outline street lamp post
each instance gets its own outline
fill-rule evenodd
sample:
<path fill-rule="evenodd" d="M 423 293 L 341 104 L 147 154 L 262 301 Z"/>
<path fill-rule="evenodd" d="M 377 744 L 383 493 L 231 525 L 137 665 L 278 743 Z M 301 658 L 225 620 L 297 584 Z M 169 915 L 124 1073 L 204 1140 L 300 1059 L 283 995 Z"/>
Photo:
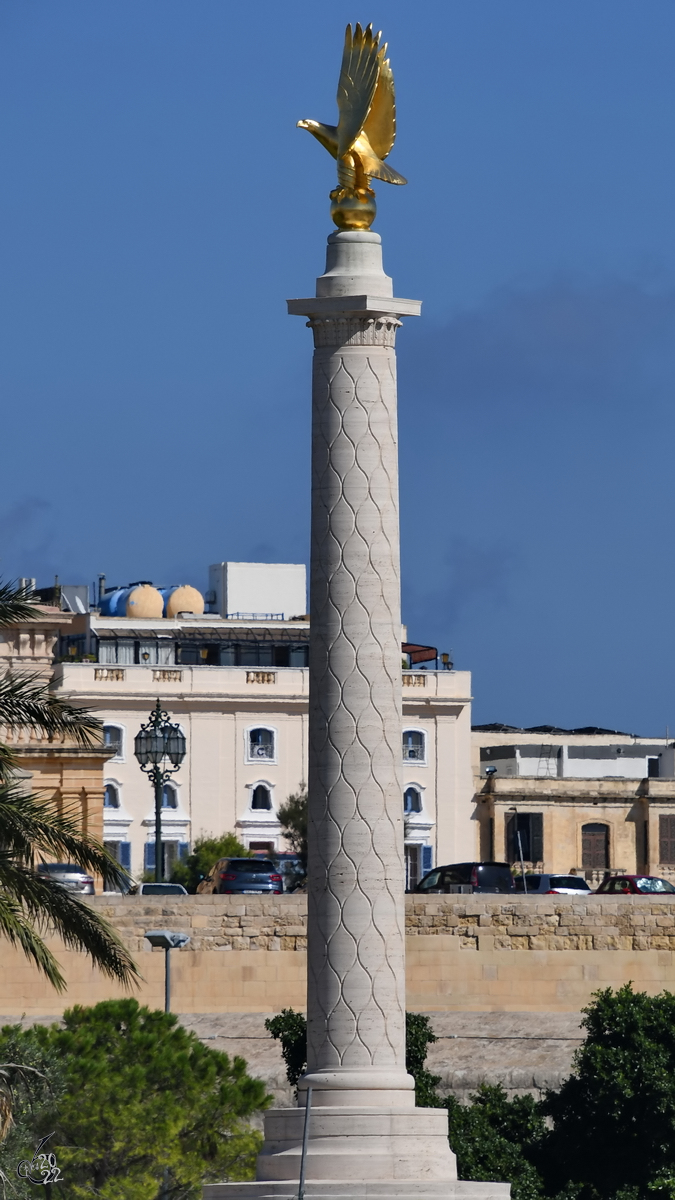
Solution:
<path fill-rule="evenodd" d="M 186 750 L 186 739 L 178 724 L 171 723 L 167 712 L 163 710 L 158 699 L 147 723 L 142 725 L 134 741 L 135 757 L 153 785 L 155 797 L 155 881 L 161 883 L 163 876 L 163 863 L 161 822 L 163 791 L 164 785 L 179 768 L 185 756 Z"/>
<path fill-rule="evenodd" d="M 190 942 L 190 936 L 184 933 L 164 929 L 146 931 L 145 936 L 153 946 L 165 949 L 165 1012 L 170 1012 L 171 990 L 170 959 L 170 949 L 180 948 Z"/>
<path fill-rule="evenodd" d="M 518 827 L 518 811 L 516 806 L 514 806 L 508 810 L 515 814 L 515 831 L 518 843 L 521 868 L 521 874 L 523 882 L 523 889 L 525 894 L 527 894 L 527 886 L 524 867 L 524 860 L 521 835 L 520 830 Z"/>

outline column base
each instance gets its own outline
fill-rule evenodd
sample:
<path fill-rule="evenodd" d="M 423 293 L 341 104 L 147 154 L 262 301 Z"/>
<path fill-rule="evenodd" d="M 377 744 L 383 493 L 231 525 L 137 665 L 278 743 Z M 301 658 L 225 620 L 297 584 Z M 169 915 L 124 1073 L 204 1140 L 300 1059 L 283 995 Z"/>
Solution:
<path fill-rule="evenodd" d="M 370 1181 L 409 1181 L 417 1186 L 428 1180 L 451 1182 L 457 1178 L 455 1157 L 449 1146 L 447 1112 L 443 1109 L 358 1106 L 324 1106 L 311 1111 L 305 1174 L 308 1181 L 357 1181 L 361 1184 Z M 297 1181 L 299 1177 L 305 1112 L 303 1108 L 270 1110 L 265 1115 L 265 1141 L 257 1163 L 257 1181 Z"/>
<path fill-rule="evenodd" d="M 446 1181 L 361 1181 L 309 1180 L 305 1185 L 304 1200 L 509 1200 L 511 1184 L 502 1182 Z M 226 1183 L 206 1185 L 203 1190 L 204 1200 L 298 1200 L 298 1181 L 284 1183 L 275 1182 Z"/>

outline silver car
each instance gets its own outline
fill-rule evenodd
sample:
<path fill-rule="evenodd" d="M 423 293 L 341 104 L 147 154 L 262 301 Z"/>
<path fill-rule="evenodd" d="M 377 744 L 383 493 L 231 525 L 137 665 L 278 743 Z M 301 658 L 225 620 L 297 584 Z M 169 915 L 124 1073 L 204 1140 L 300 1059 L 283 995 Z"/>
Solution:
<path fill-rule="evenodd" d="M 60 884 L 68 891 L 87 895 L 95 895 L 94 878 L 76 864 L 62 863 L 40 863 L 37 867 L 37 873 L 44 878 L 48 878 Z"/>

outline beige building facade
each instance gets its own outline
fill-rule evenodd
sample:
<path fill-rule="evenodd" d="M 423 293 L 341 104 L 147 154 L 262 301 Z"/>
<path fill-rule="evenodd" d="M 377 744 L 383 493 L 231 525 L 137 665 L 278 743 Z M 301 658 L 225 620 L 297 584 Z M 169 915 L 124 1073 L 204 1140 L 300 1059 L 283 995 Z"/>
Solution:
<path fill-rule="evenodd" d="M 520 832 L 526 866 L 546 872 L 583 874 L 593 885 L 607 873 L 651 874 L 675 880 L 675 747 L 670 740 L 638 737 L 614 731 L 594 729 L 566 731 L 543 727 L 523 731 L 504 726 L 482 726 L 473 729 L 473 761 L 481 856 L 517 863 L 519 856 L 516 833 Z"/>
<path fill-rule="evenodd" d="M 75 817 L 83 831 L 99 840 L 103 838 L 104 768 L 108 755 L 103 747 L 84 749 L 63 739 L 57 740 L 47 738 L 34 730 L 0 727 L 0 742 L 10 747 L 17 763 L 16 778 L 26 789 L 52 804 L 59 810 Z M 37 619 L 21 622 L 0 630 L 0 674 L 10 669 L 15 673 L 49 681 L 54 667 L 54 657 L 60 639 L 70 628 L 73 617 L 52 606 L 40 606 L 42 615 Z"/>
<path fill-rule="evenodd" d="M 186 735 L 186 759 L 165 789 L 162 823 L 165 867 L 187 853 L 197 837 L 234 831 L 245 846 L 265 853 L 286 851 L 277 810 L 307 780 L 308 659 L 309 623 L 304 614 L 287 614 L 299 600 L 297 582 L 286 566 L 278 602 L 263 570 L 234 571 L 228 563 L 211 569 L 213 588 L 206 601 L 215 608 L 219 596 L 229 595 L 228 610 L 238 585 L 249 607 L 249 612 L 181 612 L 173 616 L 118 615 L 130 602 L 123 589 L 105 594 L 98 607 L 67 619 L 58 649 L 55 682 L 57 692 L 94 710 L 103 721 L 110 753 L 104 772 L 104 840 L 137 880 L 154 866 L 154 795 L 134 756 L 134 738 L 158 699 Z M 477 842 L 471 751 L 471 701 L 469 672 L 420 668 L 402 671 L 403 724 L 401 744 L 408 886 L 436 863 L 472 858 Z M 256 604 L 255 579 L 262 580 L 260 603 Z M 139 588 L 125 590 L 138 601 Z"/>

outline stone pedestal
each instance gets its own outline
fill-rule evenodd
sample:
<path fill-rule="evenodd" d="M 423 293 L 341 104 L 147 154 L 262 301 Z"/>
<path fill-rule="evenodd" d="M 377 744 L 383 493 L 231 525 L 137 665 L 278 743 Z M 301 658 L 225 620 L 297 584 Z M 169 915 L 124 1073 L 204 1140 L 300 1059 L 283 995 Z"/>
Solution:
<path fill-rule="evenodd" d="M 429 1200 L 460 1196 L 506 1200 L 509 1185 L 457 1183 L 455 1158 L 448 1144 L 446 1110 L 414 1108 L 414 1084 L 405 1067 L 404 901 L 399 524 L 395 336 L 402 316 L 419 314 L 420 302 L 393 298 L 392 281 L 383 273 L 380 235 L 370 232 L 337 232 L 329 236 L 326 273 L 318 279 L 316 298 L 289 301 L 289 313 L 307 316 L 314 335 L 312 459 L 312 516 L 310 634 L 308 969 L 308 1066 L 299 1084 L 299 1109 L 273 1110 L 265 1115 L 265 1140 L 254 1184 L 215 1185 L 204 1190 L 212 1200 L 248 1196 L 260 1200 L 297 1195 L 306 1091 L 313 1088 L 306 1172 L 306 1197 L 412 1197 Z"/>

